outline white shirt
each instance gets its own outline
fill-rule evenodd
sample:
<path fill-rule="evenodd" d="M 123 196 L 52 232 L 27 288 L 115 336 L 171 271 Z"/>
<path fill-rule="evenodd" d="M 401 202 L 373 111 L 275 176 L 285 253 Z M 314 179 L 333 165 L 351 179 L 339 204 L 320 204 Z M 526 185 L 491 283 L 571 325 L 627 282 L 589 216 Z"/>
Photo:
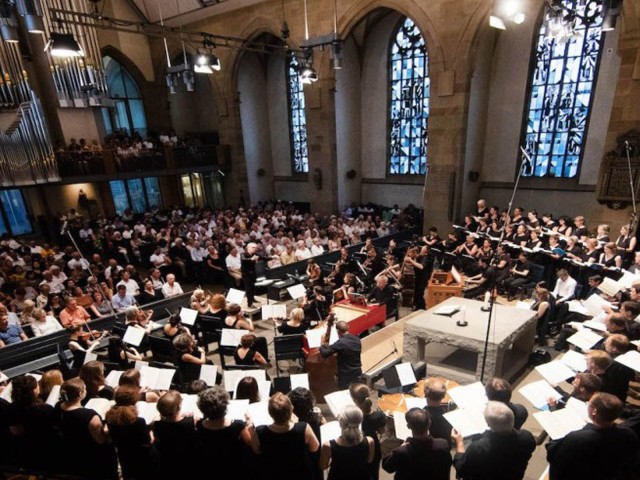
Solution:
<path fill-rule="evenodd" d="M 78 259 L 72 259 L 67 262 L 67 265 L 70 270 L 72 270 L 76 268 L 76 266 L 80 266 L 84 269 L 89 269 L 89 262 L 84 259 L 80 258 Z"/>
<path fill-rule="evenodd" d="M 50 334 L 64 329 L 60 323 L 53 317 L 47 315 L 45 318 L 45 322 L 41 322 L 35 321 L 30 324 L 35 337 L 39 337 L 41 336 Z"/>
<path fill-rule="evenodd" d="M 240 256 L 238 256 L 228 255 L 225 260 L 226 265 L 229 270 L 240 270 L 241 268 L 241 263 Z"/>
<path fill-rule="evenodd" d="M 172 287 L 169 283 L 165 283 L 162 287 L 162 292 L 165 297 L 170 297 L 179 295 L 183 294 L 183 291 L 181 287 L 178 282 L 174 282 Z"/>
<path fill-rule="evenodd" d="M 575 289 L 577 284 L 576 280 L 569 276 L 566 281 L 561 280 L 563 279 L 558 278 L 554 289 L 552 293 L 558 301 L 564 301 L 573 296 L 575 292 Z"/>
<path fill-rule="evenodd" d="M 150 256 L 150 262 L 156 267 L 157 267 L 165 265 L 165 259 L 166 261 L 165 255 L 161 253 L 157 256 L 155 253 Z"/>
<path fill-rule="evenodd" d="M 116 289 L 118 285 L 125 285 L 127 293 L 128 294 L 132 296 L 135 296 L 139 294 L 140 288 L 137 282 L 134 280 L 130 278 L 129 280 L 125 282 L 126 281 L 122 280 L 116 284 Z"/>
<path fill-rule="evenodd" d="M 324 253 L 324 250 L 322 246 L 320 245 L 313 245 L 311 248 L 311 252 L 312 256 L 316 256 L 321 255 Z"/>
<path fill-rule="evenodd" d="M 307 259 L 311 257 L 311 252 L 309 249 L 305 247 L 304 249 L 297 248 L 294 253 L 295 258 L 299 261 Z"/>

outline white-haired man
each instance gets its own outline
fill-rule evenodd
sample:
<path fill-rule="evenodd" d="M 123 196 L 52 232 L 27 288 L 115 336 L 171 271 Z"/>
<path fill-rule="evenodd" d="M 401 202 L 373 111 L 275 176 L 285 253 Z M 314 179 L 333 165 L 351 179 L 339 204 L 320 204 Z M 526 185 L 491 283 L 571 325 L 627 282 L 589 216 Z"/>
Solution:
<path fill-rule="evenodd" d="M 248 243 L 245 251 L 241 255 L 241 271 L 247 299 L 248 308 L 253 308 L 255 300 L 255 285 L 257 276 L 256 271 L 256 262 L 261 258 L 256 254 L 258 246 L 255 242 Z"/>

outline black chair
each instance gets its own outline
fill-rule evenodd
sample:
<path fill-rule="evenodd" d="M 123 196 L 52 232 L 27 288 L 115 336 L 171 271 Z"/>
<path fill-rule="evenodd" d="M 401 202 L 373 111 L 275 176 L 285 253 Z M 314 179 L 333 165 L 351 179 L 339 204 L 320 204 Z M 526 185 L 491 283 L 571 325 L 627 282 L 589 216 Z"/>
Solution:
<path fill-rule="evenodd" d="M 59 367 L 64 379 L 66 380 L 77 376 L 77 371 L 74 367 L 74 358 L 72 355 L 68 355 L 64 348 L 62 344 L 57 344 L 57 354 L 59 362 Z"/>
<path fill-rule="evenodd" d="M 170 339 L 154 335 L 148 335 L 148 346 L 152 353 L 152 357 L 154 361 L 173 364 L 175 361 L 175 347 Z"/>
<path fill-rule="evenodd" d="M 280 376 L 280 369 L 278 363 L 281 360 L 298 360 L 302 362 L 305 358 L 303 350 L 304 342 L 303 343 L 304 334 L 293 334 L 291 335 L 274 336 L 274 346 L 277 375 Z"/>
<path fill-rule="evenodd" d="M 208 344 L 214 342 L 219 344 L 221 336 L 221 332 L 225 325 L 221 318 L 213 316 L 200 315 L 196 324 L 198 330 L 199 336 L 206 351 L 209 350 Z"/>

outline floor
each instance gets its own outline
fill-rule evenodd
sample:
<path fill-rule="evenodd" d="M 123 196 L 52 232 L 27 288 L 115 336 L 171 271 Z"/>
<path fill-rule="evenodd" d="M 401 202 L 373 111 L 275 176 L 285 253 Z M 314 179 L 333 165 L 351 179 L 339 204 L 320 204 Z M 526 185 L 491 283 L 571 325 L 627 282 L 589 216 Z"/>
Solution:
<path fill-rule="evenodd" d="M 267 370 L 268 375 L 272 378 L 278 376 L 272 348 L 275 329 L 274 321 L 268 320 L 257 320 L 255 324 L 256 334 L 266 338 L 269 346 L 271 364 Z M 547 467 L 545 447 L 546 440 L 537 447 L 529 463 L 524 480 L 539 480 Z M 384 454 L 401 443 L 393 436 L 393 420 L 389 418 L 387 429 L 381 440 Z M 302 373 L 303 369 L 298 363 L 285 361 L 280 363 L 280 374 L 285 376 L 294 373 Z M 318 405 L 327 420 L 334 420 L 333 415 L 325 403 L 321 403 L 324 399 L 318 399 Z M 531 369 L 527 369 L 513 383 L 514 389 L 518 389 L 520 383 Z M 381 470 L 380 480 L 391 480 L 394 476 Z M 209 356 L 218 366 L 220 363 L 218 353 L 210 352 Z M 407 307 L 400 307 L 400 317 L 407 315 L 411 309 Z M 267 304 L 266 296 L 257 296 L 256 300 L 262 304 Z M 515 305 L 516 301 L 508 302 L 502 298 L 498 298 L 500 303 Z M 292 301 L 287 304 L 288 311 L 295 307 Z M 455 479 L 455 470 L 452 468 L 451 479 Z M 551 349 L 552 357 L 558 354 Z M 214 293 L 220 289 L 213 289 Z M 246 299 L 243 304 L 246 308 Z M 389 319 L 387 323 L 394 321 Z"/>

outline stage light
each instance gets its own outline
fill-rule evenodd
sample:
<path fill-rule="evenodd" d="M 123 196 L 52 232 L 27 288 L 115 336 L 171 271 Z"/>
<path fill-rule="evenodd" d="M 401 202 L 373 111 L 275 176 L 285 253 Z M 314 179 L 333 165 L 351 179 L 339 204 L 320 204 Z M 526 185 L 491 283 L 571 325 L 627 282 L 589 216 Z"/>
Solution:
<path fill-rule="evenodd" d="M 57 57 L 84 57 L 84 52 L 72 34 L 52 32 L 51 35 L 50 40 L 44 50 L 49 50 L 52 56 Z"/>

